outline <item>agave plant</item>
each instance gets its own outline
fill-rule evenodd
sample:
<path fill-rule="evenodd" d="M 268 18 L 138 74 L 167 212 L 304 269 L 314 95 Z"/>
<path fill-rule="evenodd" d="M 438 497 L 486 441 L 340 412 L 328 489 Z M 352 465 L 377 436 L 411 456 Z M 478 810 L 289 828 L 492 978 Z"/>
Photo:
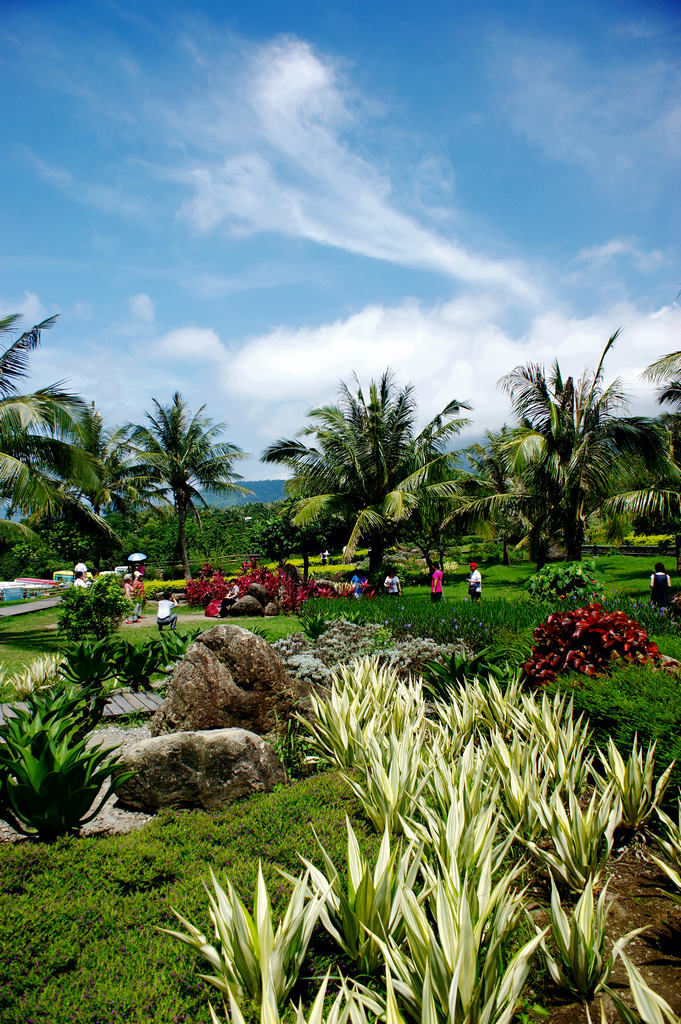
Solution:
<path fill-rule="evenodd" d="M 215 973 L 201 976 L 228 997 L 233 996 L 240 998 L 247 994 L 268 1004 L 274 1003 L 278 1007 L 284 1003 L 297 979 L 317 920 L 324 906 L 323 895 L 308 899 L 309 873 L 297 879 L 283 918 L 274 929 L 270 900 L 259 863 L 252 916 L 247 910 L 228 878 L 226 893 L 211 870 L 213 893 L 208 892 L 210 915 L 217 944 L 210 944 L 203 933 L 174 909 L 175 915 L 187 931 L 183 932 L 166 929 L 159 929 L 200 952 Z"/>
<path fill-rule="evenodd" d="M 422 754 L 425 732 L 423 727 L 416 732 L 405 732 L 400 736 L 392 729 L 387 736 L 371 735 L 363 742 L 362 755 L 355 766 L 357 771 L 352 775 L 343 773 L 343 777 L 361 803 L 363 810 L 380 833 L 387 829 L 391 834 L 403 831 L 403 820 L 411 815 L 420 794 L 429 779 L 425 773 Z"/>
<path fill-rule="evenodd" d="M 517 937 L 517 928 L 524 911 L 524 895 L 511 890 L 518 872 L 510 872 L 495 884 L 488 863 L 481 872 L 477 885 L 472 886 L 466 876 L 431 877 L 427 905 L 420 903 L 412 891 L 404 891 L 405 943 L 400 946 L 391 941 L 382 944 L 387 965 L 393 978 L 396 992 L 400 995 L 411 1019 L 433 1024 L 460 1021 L 472 1024 L 508 1024 L 514 1013 L 518 999 L 526 982 L 543 933 L 538 934 L 511 956 L 510 951 Z"/>
<path fill-rule="evenodd" d="M 681 1024 L 681 1019 L 664 999 L 647 985 L 639 971 L 625 953 L 621 952 L 620 957 L 626 969 L 630 990 L 637 1012 L 635 1014 L 616 992 L 609 988 L 606 990 L 624 1024 Z"/>
<path fill-rule="evenodd" d="M 423 847 L 423 858 L 435 869 L 449 874 L 456 869 L 462 873 L 467 872 L 472 884 L 476 883 L 483 867 L 489 860 L 492 876 L 496 877 L 502 866 L 515 837 L 515 832 L 508 833 L 501 839 L 496 838 L 500 822 L 496 802 L 499 793 L 497 789 L 485 792 L 486 799 L 490 801 L 486 806 L 474 808 L 464 792 L 452 799 L 447 815 L 444 819 L 439 812 L 430 807 L 420 798 L 417 804 L 417 811 L 422 820 L 406 819 L 403 824 L 405 835 L 413 841 L 419 841 Z"/>
<path fill-rule="evenodd" d="M 523 694 L 521 705 L 515 717 L 517 727 L 534 743 L 538 742 L 541 750 L 544 771 L 554 785 L 572 788 L 580 795 L 584 792 L 589 780 L 591 761 L 587 754 L 591 738 L 591 733 L 583 715 L 574 721 L 572 698 L 557 694 L 552 698 L 544 692 L 540 704 L 533 698 Z"/>
<path fill-rule="evenodd" d="M 61 674 L 65 681 L 71 684 L 80 685 L 96 683 L 103 687 L 114 675 L 114 663 L 118 646 L 118 642 L 108 637 L 98 641 L 90 639 L 65 644 L 63 648 L 64 656 L 61 668 Z"/>
<path fill-rule="evenodd" d="M 630 758 L 625 762 L 611 737 L 608 742 L 608 756 L 604 755 L 599 748 L 598 752 L 605 771 L 604 778 L 595 773 L 598 787 L 603 791 L 610 783 L 614 786 L 622 805 L 622 825 L 629 829 L 636 830 L 642 827 L 652 815 L 654 809 L 660 804 L 674 766 L 673 761 L 654 785 L 654 755 L 656 743 L 649 744 L 644 760 L 643 751 L 638 749 L 637 734 L 635 736 Z"/>
<path fill-rule="evenodd" d="M 311 722 L 301 718 L 301 724 L 311 733 L 311 742 L 318 760 L 326 760 L 342 768 L 352 768 L 364 755 L 363 748 L 366 737 L 373 731 L 378 711 L 390 706 L 400 683 L 396 671 L 378 666 L 377 659 L 361 659 L 348 666 L 341 666 L 332 675 L 330 693 L 325 698 L 312 693 L 310 697 L 314 718 Z"/>
<path fill-rule="evenodd" d="M 54 686 L 59 676 L 59 670 L 63 660 L 63 655 L 48 654 L 33 660 L 24 668 L 10 675 L 0 672 L 0 689 L 8 700 L 22 699 L 29 694 L 45 688 Z"/>
<path fill-rule="evenodd" d="M 184 633 L 179 633 L 170 629 L 166 629 L 160 632 L 157 642 L 161 660 L 165 668 L 182 659 L 185 655 L 188 647 L 195 639 L 199 632 L 198 629 L 190 630 Z"/>
<path fill-rule="evenodd" d="M 590 877 L 579 900 L 569 914 L 563 909 L 558 891 L 553 880 L 550 913 L 550 934 L 558 954 L 556 959 L 543 941 L 542 945 L 551 977 L 559 985 L 582 1002 L 590 1002 L 609 981 L 615 960 L 630 939 L 645 929 L 639 929 L 630 932 L 615 943 L 609 955 L 605 954 L 606 929 L 609 910 L 612 904 L 606 905 L 607 883 L 595 904 L 592 881 Z"/>
<path fill-rule="evenodd" d="M 508 828 L 519 833 L 526 841 L 534 841 L 545 826 L 539 809 L 546 804 L 550 778 L 543 772 L 543 761 L 537 744 L 516 735 L 511 743 L 507 743 L 498 731 L 491 734 L 489 745 L 489 760 L 494 766 L 497 773 L 502 801 L 502 816 Z"/>
<path fill-rule="evenodd" d="M 150 685 L 150 679 L 153 674 L 162 670 L 165 664 L 165 648 L 161 641 L 155 639 L 139 647 L 130 641 L 120 641 L 117 650 L 115 664 L 115 670 L 119 683 L 136 691 L 148 689 Z"/>
<path fill-rule="evenodd" d="M 668 815 L 658 809 L 657 812 L 666 829 L 666 837 L 654 836 L 659 847 L 668 860 L 672 861 L 673 867 L 656 857 L 652 858 L 665 873 L 678 891 L 678 894 L 670 894 L 670 899 L 677 903 L 681 904 L 681 796 L 678 802 L 678 822 L 674 822 Z"/>
<path fill-rule="evenodd" d="M 302 860 L 309 873 L 311 890 L 319 898 L 323 898 L 325 902 L 320 921 L 362 974 L 374 975 L 383 964 L 382 954 L 374 935 L 386 942 L 389 935 L 397 942 L 401 941 L 403 930 L 401 895 L 403 888 L 414 888 L 420 865 L 421 851 L 411 842 L 402 853 L 397 845 L 391 846 L 390 832 L 385 830 L 374 867 L 361 853 L 357 838 L 348 818 L 345 819 L 348 837 L 347 852 L 347 884 L 343 883 L 340 873 L 319 840 L 317 840 L 326 871 L 326 875 L 308 860 Z"/>
<path fill-rule="evenodd" d="M 551 848 L 540 847 L 530 840 L 526 845 L 541 864 L 552 872 L 573 891 L 581 893 L 590 879 L 597 890 L 607 858 L 611 852 L 614 832 L 620 821 L 621 809 L 619 798 L 611 786 L 602 793 L 594 792 L 588 806 L 583 809 L 575 792 L 571 789 L 567 790 L 568 804 L 564 804 L 559 790 L 554 791 L 548 803 L 542 802 L 537 803 L 537 810 L 551 844 Z"/>
<path fill-rule="evenodd" d="M 116 748 L 87 747 L 87 738 L 79 738 L 83 709 L 79 699 L 62 692 L 55 700 L 48 694 L 31 694 L 26 709 L 16 708 L 14 717 L 8 718 L 0 728 L 0 817 L 22 834 L 50 841 L 61 835 L 77 833 L 81 826 L 96 816 L 103 805 L 134 773 L 123 771 L 117 758 L 108 757 Z"/>
<path fill-rule="evenodd" d="M 340 989 L 325 1018 L 324 1006 L 330 973 L 328 971 L 315 998 L 307 1018 L 300 1003 L 296 1009 L 295 1024 L 349 1024 L 368 1024 L 379 1017 L 387 1024 L 405 1024 L 398 1009 L 390 976 L 386 976 L 386 997 L 385 1002 L 359 985 L 348 988 L 347 983 L 342 979 Z M 260 1024 L 280 1024 L 279 1008 L 274 997 L 272 986 L 268 985 L 261 1001 L 260 1010 Z M 225 1006 L 225 1020 L 229 1019 L 232 1024 L 245 1024 L 245 1019 L 234 992 L 229 990 L 229 1012 Z M 221 1024 L 213 1007 L 209 1005 L 211 1024 Z M 372 1013 L 367 1016 L 367 1008 Z"/>

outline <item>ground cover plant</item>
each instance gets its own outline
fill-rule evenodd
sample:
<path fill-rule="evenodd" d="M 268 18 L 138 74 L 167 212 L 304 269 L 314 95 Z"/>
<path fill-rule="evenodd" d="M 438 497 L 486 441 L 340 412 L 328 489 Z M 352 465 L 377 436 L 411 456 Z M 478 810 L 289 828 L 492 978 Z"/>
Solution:
<path fill-rule="evenodd" d="M 395 998 L 401 1015 L 432 1008 L 423 972 L 434 969 L 419 938 L 427 921 L 438 920 L 440 937 L 453 927 L 454 954 L 467 964 L 464 980 L 447 954 L 434 979 L 439 1007 L 446 991 L 456 1000 L 462 1020 L 475 1019 L 477 1001 L 484 998 L 506 1018 L 531 977 L 531 1000 L 555 1000 L 537 968 L 530 970 L 541 943 L 535 935 L 501 923 L 520 920 L 523 886 L 512 870 L 500 889 L 513 822 L 506 828 L 496 812 L 498 787 L 531 763 L 539 797 L 551 808 L 584 794 L 589 778 L 588 733 L 565 700 L 536 699 L 514 684 L 505 692 L 494 684 L 473 682 L 440 709 L 428 744 L 413 741 L 424 730 L 422 692 L 368 663 L 359 681 L 349 669 L 340 674 L 320 757 L 331 764 L 339 753 L 345 778 L 328 773 L 213 816 L 195 813 L 163 815 L 141 833 L 98 840 L 65 840 L 53 846 L 31 845 L 0 850 L 0 886 L 4 895 L 0 931 L 6 953 L 0 963 L 3 1020 L 83 1021 L 208 1021 L 207 988 L 197 977 L 199 963 L 160 941 L 152 926 L 175 929 L 171 905 L 209 935 L 208 905 L 200 883 L 212 867 L 224 886 L 228 877 L 249 909 L 260 858 L 275 917 L 283 911 L 291 890 L 274 865 L 296 878 L 302 871 L 297 852 L 318 866 L 347 864 L 346 814 L 368 865 L 375 865 L 384 827 L 371 829 L 367 820 L 388 825 L 394 844 L 433 837 L 425 851 L 424 874 L 427 915 L 409 901 L 404 946 L 378 935 L 395 977 Z M 548 881 L 544 865 L 553 863 L 533 850 L 545 848 L 569 868 L 566 879 L 584 863 L 597 885 L 609 844 L 608 831 L 618 802 L 614 799 L 606 816 L 588 826 L 597 845 L 593 861 L 589 841 L 575 837 L 563 848 L 559 837 L 571 836 L 578 818 L 573 804 L 571 819 L 550 814 L 540 822 L 553 847 L 515 837 L 512 864 L 532 857 L 532 871 Z M 323 929 L 314 933 L 305 967 L 292 993 L 310 1007 L 328 967 L 352 977 L 350 958 Z M 468 944 L 456 921 L 477 923 L 475 945 Z M 511 769 L 487 776 L 503 747 Z M 560 969 L 565 974 L 580 970 L 581 946 Z M 408 762 L 416 784 L 400 788 L 401 765 Z M 257 1017 L 259 1006 L 246 999 L 240 1002 L 247 1020 Z M 482 880 L 475 893 L 460 873 L 464 864 L 470 876 Z M 562 908 L 571 920 L 574 899 L 562 890 Z M 309 825 L 312 821 L 330 861 L 324 861 Z M 380 1001 L 383 989 L 379 974 L 374 997 Z M 337 744 L 352 734 L 353 750 Z M 339 900 L 333 914 L 349 913 Z M 615 965 L 623 978 L 623 957 Z M 549 945 L 554 960 L 562 953 Z M 430 826 L 441 819 L 441 832 Z M 481 902 L 481 892 L 495 895 Z"/>

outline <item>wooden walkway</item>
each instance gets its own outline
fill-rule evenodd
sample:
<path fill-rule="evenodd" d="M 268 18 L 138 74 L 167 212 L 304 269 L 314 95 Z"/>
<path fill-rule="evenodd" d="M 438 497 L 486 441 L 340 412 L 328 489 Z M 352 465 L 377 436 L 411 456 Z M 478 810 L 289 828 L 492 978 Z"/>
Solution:
<path fill-rule="evenodd" d="M 153 691 L 136 692 L 126 691 L 120 693 L 116 693 L 109 698 L 103 710 L 103 718 L 121 717 L 137 713 L 152 714 L 163 704 L 163 698 Z M 0 704 L 0 725 L 4 723 L 7 717 L 14 717 L 13 708 L 26 709 L 26 703 L 21 702 L 14 704 Z"/>

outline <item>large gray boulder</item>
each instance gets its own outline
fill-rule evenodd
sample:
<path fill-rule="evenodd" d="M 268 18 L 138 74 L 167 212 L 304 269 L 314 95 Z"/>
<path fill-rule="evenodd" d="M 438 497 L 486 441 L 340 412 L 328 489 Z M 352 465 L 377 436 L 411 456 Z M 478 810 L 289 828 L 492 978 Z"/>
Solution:
<path fill-rule="evenodd" d="M 255 597 L 249 594 L 246 594 L 232 605 L 229 611 L 229 616 L 262 616 L 264 612 L 263 604 Z"/>
<path fill-rule="evenodd" d="M 243 729 L 222 729 L 202 732 L 181 732 L 144 740 L 122 751 L 121 759 L 125 766 L 137 773 L 118 791 L 118 803 L 131 809 L 153 812 L 163 807 L 200 807 L 208 811 L 223 808 L 239 798 L 257 792 L 269 791 L 276 785 L 286 781 L 285 773 L 271 746 L 260 737 Z"/>
<path fill-rule="evenodd" d="M 153 735 L 191 730 L 239 728 L 264 735 L 278 728 L 283 729 L 300 697 L 304 695 L 302 685 L 289 676 L 279 655 L 264 639 L 236 625 L 220 624 L 204 632 L 190 645 L 184 658 L 175 668 L 169 679 L 166 701 L 152 719 L 151 730 Z"/>
<path fill-rule="evenodd" d="M 250 596 L 255 597 L 264 607 L 272 601 L 274 596 L 264 585 L 257 583 L 252 583 L 249 587 L 247 594 Z"/>

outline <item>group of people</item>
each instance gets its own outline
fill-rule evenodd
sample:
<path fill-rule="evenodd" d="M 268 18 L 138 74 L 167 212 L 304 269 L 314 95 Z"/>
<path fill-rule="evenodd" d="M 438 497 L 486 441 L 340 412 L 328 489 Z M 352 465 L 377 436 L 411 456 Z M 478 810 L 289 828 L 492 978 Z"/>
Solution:
<path fill-rule="evenodd" d="M 476 562 L 472 562 L 469 566 L 470 572 L 467 578 L 468 592 L 471 600 L 477 601 L 481 599 L 482 589 L 482 577 Z M 431 602 L 436 603 L 442 600 L 444 576 L 443 571 L 437 566 L 431 573 Z M 399 596 L 402 592 L 401 582 L 394 569 L 389 569 L 383 583 L 384 592 L 390 596 Z M 351 583 L 355 599 L 361 599 L 370 586 L 366 575 L 359 569 L 351 578 Z"/>

